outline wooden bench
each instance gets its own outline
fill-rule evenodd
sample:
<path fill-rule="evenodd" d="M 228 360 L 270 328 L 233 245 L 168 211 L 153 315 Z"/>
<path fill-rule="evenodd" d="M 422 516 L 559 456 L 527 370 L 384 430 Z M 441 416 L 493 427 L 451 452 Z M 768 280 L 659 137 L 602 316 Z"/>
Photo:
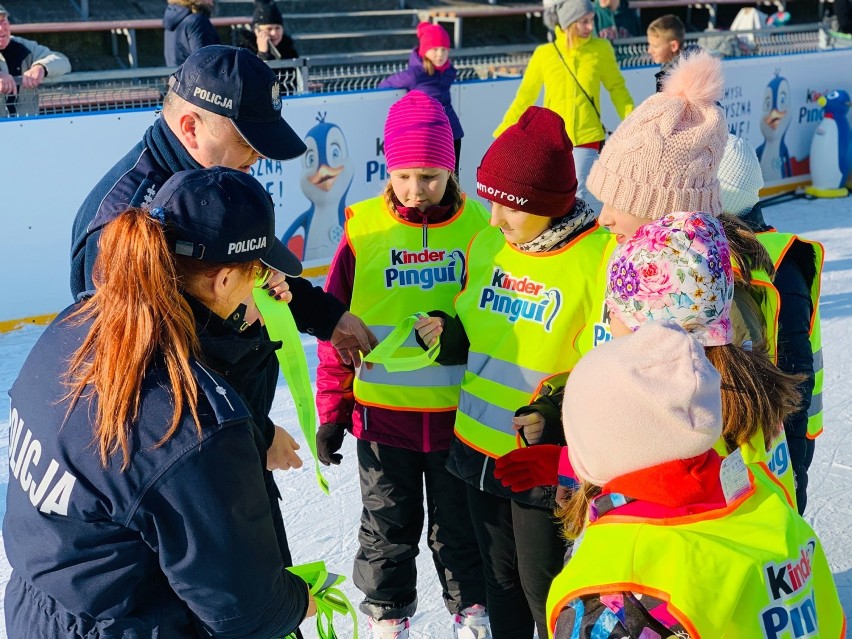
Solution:
<path fill-rule="evenodd" d="M 531 35 L 531 21 L 533 16 L 541 17 L 543 9 L 542 4 L 533 4 L 497 6 L 489 5 L 478 7 L 469 6 L 441 9 L 433 9 L 419 12 L 420 19 L 437 24 L 443 22 L 451 23 L 453 27 L 453 42 L 455 48 L 462 48 L 462 23 L 464 18 L 486 18 L 525 15 L 527 35 Z"/>
<path fill-rule="evenodd" d="M 41 33 L 94 32 L 109 31 L 111 34 L 113 55 L 119 57 L 118 42 L 118 36 L 125 36 L 128 47 L 128 63 L 131 68 L 138 68 L 138 55 L 136 34 L 137 30 L 150 30 L 163 29 L 162 19 L 136 19 L 120 21 L 86 21 L 64 22 L 26 23 L 15 24 L 13 32 L 17 35 L 29 35 Z M 214 17 L 211 21 L 215 27 L 226 26 L 248 26 L 251 22 L 251 17 Z"/>
<path fill-rule="evenodd" d="M 651 8 L 666 8 L 687 7 L 687 23 L 691 22 L 691 12 L 693 8 L 707 9 L 709 14 L 708 26 L 716 29 L 718 5 L 731 5 L 752 6 L 756 4 L 774 6 L 779 11 L 785 11 L 785 0 L 761 0 L 749 2 L 744 0 L 714 0 L 710 1 L 686 0 L 629 0 L 629 8 L 639 10 Z"/>

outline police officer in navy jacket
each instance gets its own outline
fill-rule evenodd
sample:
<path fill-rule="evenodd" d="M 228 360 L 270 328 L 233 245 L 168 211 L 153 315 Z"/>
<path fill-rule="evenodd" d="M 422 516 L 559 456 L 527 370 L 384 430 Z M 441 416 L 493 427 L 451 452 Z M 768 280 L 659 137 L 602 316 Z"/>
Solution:
<path fill-rule="evenodd" d="M 261 470 L 266 443 L 235 390 L 197 358 L 199 346 L 188 295 L 222 319 L 230 315 L 269 268 L 285 273 L 299 273 L 299 262 L 274 236 L 274 205 L 263 187 L 250 175 L 222 167 L 177 173 L 164 183 L 148 209 L 131 208 L 102 227 L 100 254 L 94 269 L 95 293 L 65 310 L 48 327 L 31 352 L 11 390 L 10 477 L 2 538 L 12 571 L 4 598 L 8 639 L 148 637 L 183 639 L 206 637 L 269 639 L 290 634 L 315 607 L 304 582 L 284 569 Z"/>

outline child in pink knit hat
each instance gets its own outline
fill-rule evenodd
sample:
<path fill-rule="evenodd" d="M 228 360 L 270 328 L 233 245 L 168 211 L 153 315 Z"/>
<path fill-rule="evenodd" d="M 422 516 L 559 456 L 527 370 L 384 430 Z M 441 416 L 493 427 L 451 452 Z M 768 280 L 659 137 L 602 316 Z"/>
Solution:
<path fill-rule="evenodd" d="M 736 637 L 793 636 L 796 628 L 808 628 L 802 634 L 824 637 L 845 637 L 843 611 L 823 548 L 811 527 L 791 507 L 766 465 L 745 466 L 736 458 L 723 461 L 713 448 L 722 430 L 724 407 L 720 391 L 727 383 L 695 338 L 676 323 L 649 320 L 630 336 L 614 340 L 588 353 L 576 366 L 566 384 L 563 420 L 570 459 L 582 484 L 560 514 L 568 537 L 581 536 L 568 563 L 552 584 L 548 598 L 549 638 L 558 639 L 589 637 L 604 639 L 679 637 Z"/>
<path fill-rule="evenodd" d="M 408 68 L 385 79 L 379 84 L 379 88 L 389 88 L 421 91 L 440 102 L 446 113 L 452 128 L 455 153 L 455 173 L 458 174 L 459 159 L 462 139 L 464 134 L 460 121 L 451 104 L 450 89 L 456 77 L 456 70 L 449 59 L 450 47 L 450 36 L 442 26 L 422 21 L 417 28 L 419 43 L 410 53 Z"/>
<path fill-rule="evenodd" d="M 488 622 L 483 571 L 469 516 L 465 485 L 446 469 L 463 367 L 429 367 L 416 373 L 392 372 L 380 364 L 355 368 L 341 361 L 333 347 L 318 346 L 317 403 L 321 426 L 317 434 L 318 460 L 327 465 L 341 463 L 340 449 L 347 430 L 355 437 L 363 507 L 353 581 L 365 596 L 359 608 L 367 615 L 372 639 L 408 639 L 410 618 L 418 607 L 416 558 L 424 522 L 429 521 L 428 541 L 454 628 L 477 637 L 487 637 Z M 361 317 L 379 339 L 383 339 L 401 322 L 424 307 L 451 310 L 465 275 L 465 252 L 473 236 L 488 225 L 488 214 L 482 205 L 462 194 L 454 173 L 455 162 L 452 127 L 440 102 L 415 89 L 391 106 L 385 125 L 384 149 L 390 178 L 383 194 L 347 207 L 344 235 L 330 268 L 325 288 Z M 408 350 L 423 353 L 413 340 Z"/>

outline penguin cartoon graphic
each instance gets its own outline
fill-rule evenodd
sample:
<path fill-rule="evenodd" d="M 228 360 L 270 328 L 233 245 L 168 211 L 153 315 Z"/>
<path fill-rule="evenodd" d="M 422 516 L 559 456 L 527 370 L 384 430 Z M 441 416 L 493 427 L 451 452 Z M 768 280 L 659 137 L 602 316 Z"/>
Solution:
<path fill-rule="evenodd" d="M 325 120 L 327 113 L 320 113 L 317 117 L 318 124 L 309 130 L 304 139 L 307 149 L 302 158 L 300 181 L 301 190 L 311 203 L 310 207 L 298 216 L 283 235 L 281 241 L 302 260 L 331 259 L 342 236 L 342 229 L 345 219 L 346 198 L 353 179 L 354 169 L 351 164 L 346 139 L 340 127 Z"/>
<path fill-rule="evenodd" d="M 823 117 L 814 134 L 811 145 L 810 162 L 812 185 L 806 188 L 807 194 L 819 197 L 845 197 L 848 193 L 846 182 L 852 163 L 852 136 L 847 118 L 847 114 L 852 104 L 849 93 L 842 90 L 834 90 L 819 98 L 817 103 L 824 108 Z"/>
<path fill-rule="evenodd" d="M 763 104 L 763 113 L 760 122 L 760 129 L 764 137 L 764 143 L 757 147 L 756 152 L 759 159 L 765 182 L 774 182 L 793 176 L 793 171 L 791 158 L 784 139 L 790 123 L 791 111 L 790 113 L 791 91 L 789 83 L 777 70 L 775 76 L 766 87 Z"/>

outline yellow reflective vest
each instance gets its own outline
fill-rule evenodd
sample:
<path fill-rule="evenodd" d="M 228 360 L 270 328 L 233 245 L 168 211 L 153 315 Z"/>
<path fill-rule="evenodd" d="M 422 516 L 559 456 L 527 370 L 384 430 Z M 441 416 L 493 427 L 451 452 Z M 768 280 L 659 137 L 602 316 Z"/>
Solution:
<path fill-rule="evenodd" d="M 598 342 L 606 341 L 611 336 L 602 314 L 608 260 L 615 245 L 614 237 L 596 224 L 560 250 L 543 253 L 523 253 L 506 241 L 498 229 L 487 228 L 475 237 L 468 251 L 468 282 L 455 301 L 455 309 L 465 329 L 470 345 L 455 424 L 455 435 L 464 443 L 490 457 L 498 457 L 519 446 L 511 419 L 518 408 L 529 404 L 549 378 L 570 371 L 582 355 Z"/>
<path fill-rule="evenodd" d="M 381 341 L 402 321 L 415 312 L 436 309 L 452 314 L 454 297 L 459 293 L 465 276 L 466 260 L 465 251 L 474 235 L 488 225 L 489 213 L 480 203 L 465 198 L 462 208 L 446 221 L 428 225 L 427 246 L 424 246 L 424 230 L 421 224 L 404 221 L 390 211 L 381 196 L 357 204 L 347 209 L 346 234 L 356 261 L 355 273 L 350 311 L 361 318 Z M 370 370 L 364 365 L 357 370 L 353 388 L 355 398 L 362 405 L 423 412 L 453 410 L 457 406 L 463 366 L 441 366 L 433 364 L 423 370 L 408 372 L 389 372 L 382 364 L 374 364 Z M 402 356 L 423 354 L 412 333 L 398 353 Z"/>
<path fill-rule="evenodd" d="M 824 247 L 818 242 L 807 240 L 792 234 L 769 231 L 755 234 L 769 253 L 776 270 L 792 245 L 796 242 L 800 242 L 810 245 L 814 251 L 815 274 L 810 286 L 813 309 L 809 334 L 814 363 L 813 362 L 815 378 L 810 407 L 808 411 L 808 438 L 815 439 L 823 431 L 823 360 L 820 323 L 819 303 L 821 280 L 824 258 Z"/>
<path fill-rule="evenodd" d="M 578 46 L 568 50 L 565 34 L 557 28 L 555 42 L 541 45 L 537 47 L 528 63 L 516 95 L 500 124 L 493 134 L 495 138 L 507 128 L 518 121 L 527 108 L 537 102 L 539 95 L 544 87 L 543 106 L 558 113 L 564 120 L 567 134 L 575 146 L 605 140 L 606 133 L 595 109 L 601 110 L 600 90 L 601 84 L 606 88 L 620 118 L 624 119 L 632 111 L 634 104 L 616 59 L 613 47 L 608 40 L 594 36 L 581 42 Z M 583 88 L 571 76 L 566 69 L 567 64 Z M 583 90 L 594 100 L 595 108 L 583 94 Z"/>
<path fill-rule="evenodd" d="M 803 637 L 830 639 L 845 638 L 845 621 L 838 595 L 822 546 L 812 528 L 789 506 L 765 465 L 750 468 L 748 490 L 724 508 L 696 515 L 657 519 L 609 514 L 588 525 L 567 566 L 552 583 L 547 604 L 549 637 L 555 632 L 557 619 L 566 604 L 579 597 L 620 592 L 642 593 L 666 601 L 669 613 L 686 629 L 691 639 L 788 639 Z"/>

